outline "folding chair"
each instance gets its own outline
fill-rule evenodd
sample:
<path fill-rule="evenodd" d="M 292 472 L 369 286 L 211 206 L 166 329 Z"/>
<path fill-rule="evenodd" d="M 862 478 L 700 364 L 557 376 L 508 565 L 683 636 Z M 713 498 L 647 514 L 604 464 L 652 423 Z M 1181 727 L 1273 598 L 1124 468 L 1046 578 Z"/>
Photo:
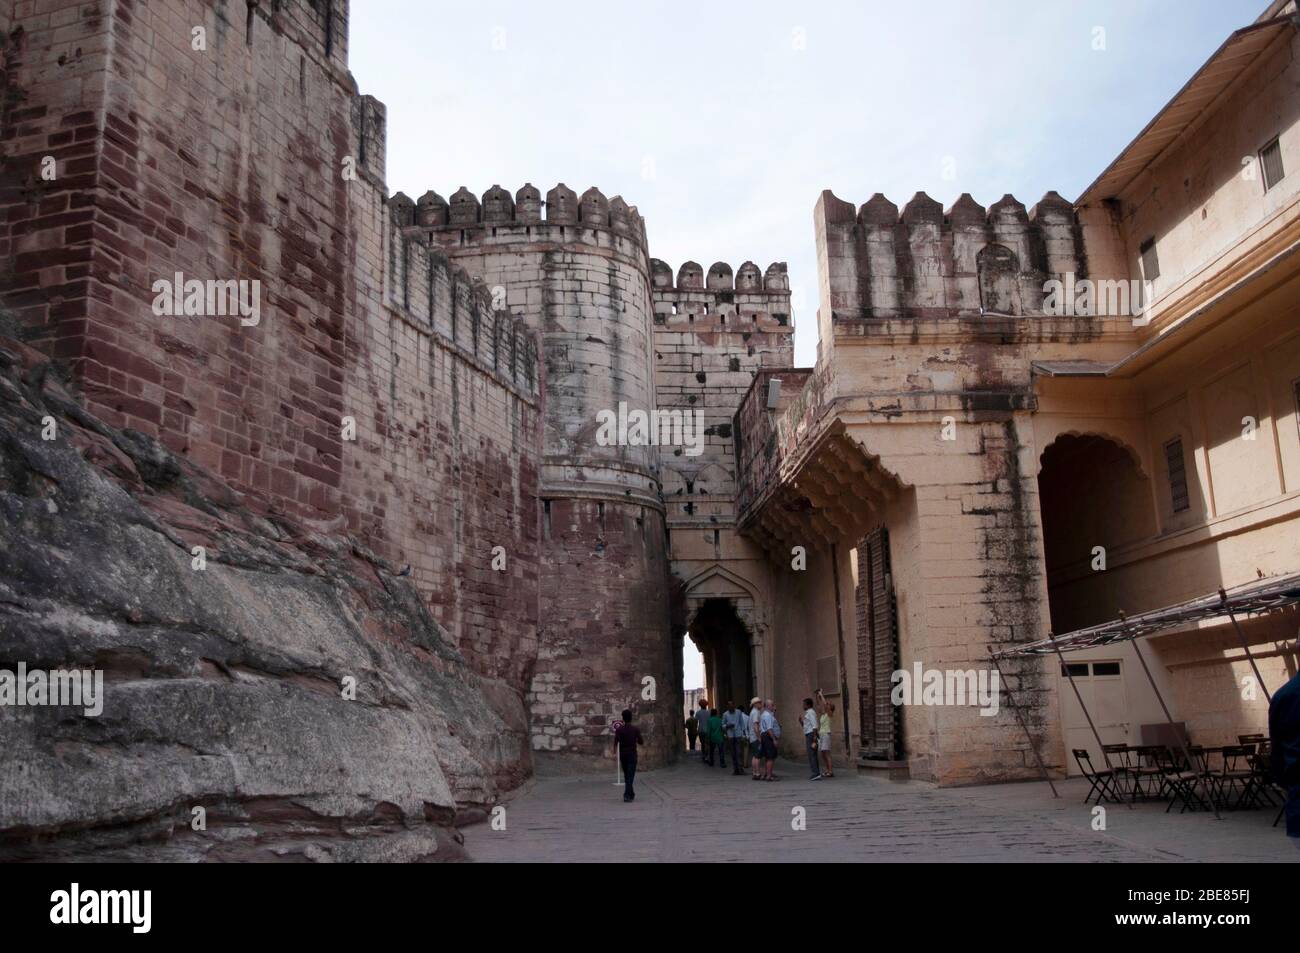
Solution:
<path fill-rule="evenodd" d="M 1274 788 L 1271 775 L 1271 759 L 1268 751 L 1262 748 L 1247 756 L 1252 772 L 1252 781 L 1258 806 L 1273 806 L 1277 803 L 1274 798 L 1272 789 Z"/>
<path fill-rule="evenodd" d="M 1085 804 L 1089 803 L 1095 792 L 1097 796 L 1097 803 L 1101 804 L 1108 796 L 1115 803 L 1121 803 L 1120 795 L 1116 793 L 1116 780 L 1114 771 L 1110 769 L 1099 771 L 1093 769 L 1088 751 L 1084 749 L 1072 749 L 1072 753 L 1082 773 L 1091 783 L 1091 787 L 1085 798 Z"/>
<path fill-rule="evenodd" d="M 1270 807 L 1275 803 L 1273 798 L 1275 792 L 1279 796 L 1279 811 L 1272 826 L 1276 827 L 1284 817 L 1287 800 L 1287 791 L 1273 780 L 1271 768 L 1271 753 L 1267 750 L 1261 750 L 1254 755 L 1252 762 L 1257 778 L 1257 790 L 1267 801 Z"/>
<path fill-rule="evenodd" d="M 1227 746 L 1223 748 L 1223 765 L 1221 773 L 1217 775 L 1217 782 L 1224 806 L 1233 809 L 1258 806 L 1259 802 L 1257 791 L 1257 774 L 1254 762 L 1256 755 L 1254 743 L 1249 745 Z M 1231 803 L 1231 795 L 1234 788 L 1239 788 L 1236 803 Z"/>
<path fill-rule="evenodd" d="M 1134 801 L 1140 796 L 1144 798 L 1158 798 L 1163 795 L 1163 780 L 1164 772 L 1160 763 L 1160 756 L 1163 750 L 1162 746 L 1154 745 L 1147 745 L 1131 749 L 1132 759 L 1127 765 L 1127 772 L 1132 780 L 1131 796 Z"/>
<path fill-rule="evenodd" d="M 1164 749 L 1164 783 L 1162 790 L 1167 786 L 1174 795 L 1166 809 L 1166 814 L 1171 810 L 1175 800 L 1181 801 L 1180 814 L 1188 810 L 1209 809 L 1214 805 L 1196 790 L 1203 785 L 1210 797 L 1214 798 L 1213 781 L 1206 762 L 1204 749 L 1199 746 L 1188 746 L 1187 751 L 1190 761 L 1182 761 L 1181 754 L 1168 747 Z"/>
<path fill-rule="evenodd" d="M 1131 769 L 1130 752 L 1129 745 L 1122 743 L 1102 745 L 1103 751 L 1107 757 L 1112 770 L 1115 790 L 1122 796 L 1130 795 L 1134 780 Z"/>

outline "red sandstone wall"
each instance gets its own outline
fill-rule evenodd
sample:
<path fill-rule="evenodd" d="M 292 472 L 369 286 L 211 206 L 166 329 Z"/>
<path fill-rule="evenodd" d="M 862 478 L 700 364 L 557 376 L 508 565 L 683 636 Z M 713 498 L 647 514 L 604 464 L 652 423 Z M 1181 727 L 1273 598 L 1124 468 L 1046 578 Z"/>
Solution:
<path fill-rule="evenodd" d="M 662 513 L 634 504 L 576 499 L 551 499 L 543 523 L 542 591 L 545 595 L 537 669 L 528 698 L 532 718 L 533 748 L 572 768 L 590 767 L 593 756 L 612 757 L 610 724 L 626 708 L 633 708 L 646 743 L 641 753 L 641 764 L 655 767 L 675 758 L 680 736 L 680 672 L 671 655 L 667 563 Z"/>
<path fill-rule="evenodd" d="M 50 1 L 19 5 L 5 39 L 4 170 L 0 179 L 0 259 L 13 263 L 0 277 L 0 298 L 19 313 L 30 341 L 68 363 L 88 405 L 112 424 L 141 430 L 222 475 L 275 511 L 330 529 L 347 529 L 397 565 L 411 564 L 418 585 L 477 670 L 523 687 L 534 650 L 537 615 L 537 466 L 540 432 L 535 342 L 515 336 L 508 347 L 444 333 L 446 313 L 482 317 L 485 306 L 465 279 L 427 262 L 423 275 L 397 263 L 384 200 L 382 106 L 356 94 L 346 67 L 346 1 L 298 0 L 255 8 L 186 0 L 92 4 Z M 180 271 L 188 278 L 260 280 L 260 324 L 242 328 L 236 318 L 155 316 L 152 283 Z M 44 155 L 58 159 L 58 179 L 44 182 L 38 173 Z M 492 546 L 505 547 L 506 572 L 491 569 Z M 345 415 L 357 421 L 356 442 L 340 437 Z M 194 27 L 204 27 L 206 50 L 192 49 Z M 345 158 L 357 159 L 357 177 L 342 175 Z M 422 310 L 411 302 L 413 288 L 425 290 Z"/>
<path fill-rule="evenodd" d="M 656 404 L 651 356 L 653 329 L 645 235 L 639 216 L 618 197 L 607 201 L 597 188 L 586 189 L 581 198 L 561 184 L 547 192 L 545 221 L 541 219 L 540 191 L 526 185 L 513 197 L 497 186 L 485 193 L 482 203 L 464 188 L 453 195 L 449 206 L 431 191 L 414 204 L 399 194 L 389 205 L 398 220 L 415 222 L 403 231 L 413 243 L 429 241 L 474 276 L 500 291 L 515 316 L 541 331 L 547 387 L 540 492 L 548 507 L 543 519 L 537 662 L 528 692 L 533 749 L 546 755 L 546 769 L 587 770 L 612 757 L 610 726 L 624 708 L 634 708 L 646 742 L 642 763 L 650 767 L 675 756 L 680 736 L 680 670 L 669 621 L 670 596 L 664 518 L 658 494 L 658 451 L 648 446 L 600 445 L 596 415 L 626 402 L 631 408 L 652 409 Z"/>

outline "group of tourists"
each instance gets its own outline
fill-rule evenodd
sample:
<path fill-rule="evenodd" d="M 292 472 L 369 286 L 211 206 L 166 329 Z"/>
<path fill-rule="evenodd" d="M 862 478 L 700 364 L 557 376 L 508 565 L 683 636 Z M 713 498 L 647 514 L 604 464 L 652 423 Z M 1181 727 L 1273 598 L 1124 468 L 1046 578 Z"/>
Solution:
<path fill-rule="evenodd" d="M 774 773 L 781 730 L 774 700 L 750 699 L 748 714 L 729 700 L 721 712 L 703 699 L 686 720 L 685 725 L 691 752 L 700 742 L 701 760 L 704 765 L 726 768 L 729 753 L 733 767 L 732 775 L 743 775 L 742 764 L 749 761 L 752 780 L 774 782 L 781 779 Z M 804 698 L 801 721 L 809 767 L 809 780 L 834 777 L 831 753 L 832 716 L 836 707 L 818 690 L 815 698 Z M 633 712 L 625 709 L 614 729 L 614 742 L 624 778 L 624 802 L 635 800 L 633 781 L 636 772 L 638 748 L 644 741 L 639 728 L 632 724 Z"/>
<path fill-rule="evenodd" d="M 697 710 L 687 718 L 685 724 L 690 750 L 694 751 L 699 740 L 702 764 L 727 768 L 727 754 L 731 755 L 734 775 L 741 775 L 744 762 L 749 761 L 752 780 L 780 781 L 774 770 L 781 727 L 773 700 L 753 697 L 747 713 L 728 701 L 724 710 L 709 706 L 707 699 L 702 699 Z M 801 721 L 809 767 L 809 780 L 834 777 L 831 756 L 831 729 L 834 706 L 819 690 L 815 698 L 804 698 Z"/>

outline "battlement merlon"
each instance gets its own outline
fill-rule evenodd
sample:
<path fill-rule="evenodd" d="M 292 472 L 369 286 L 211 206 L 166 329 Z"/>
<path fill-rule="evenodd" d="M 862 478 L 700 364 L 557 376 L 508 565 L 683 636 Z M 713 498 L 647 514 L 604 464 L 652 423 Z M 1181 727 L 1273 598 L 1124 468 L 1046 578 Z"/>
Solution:
<path fill-rule="evenodd" d="M 879 192 L 857 209 L 828 190 L 822 193 L 814 210 L 820 295 L 819 328 L 823 340 L 830 340 L 835 322 L 877 318 L 1042 314 L 1045 282 L 1072 274 L 1078 280 L 1089 276 L 1080 223 L 1072 204 L 1051 190 L 1030 210 L 1009 194 L 986 209 L 965 193 L 948 210 L 920 191 L 901 209 Z"/>
<path fill-rule="evenodd" d="M 706 271 L 695 261 L 685 262 L 678 270 L 675 279 L 671 267 L 661 260 L 651 258 L 651 289 L 656 323 L 672 325 L 710 320 L 722 325 L 754 323 L 774 329 L 785 328 L 792 332 L 791 294 L 786 262 L 774 262 L 763 272 L 753 261 L 746 261 L 735 272 L 726 262 L 716 262 Z"/>
<path fill-rule="evenodd" d="M 620 195 L 608 200 L 598 188 L 588 188 L 580 197 L 562 182 L 546 193 L 544 202 L 540 190 L 528 182 L 513 195 L 499 185 L 493 185 L 479 198 L 462 185 L 448 200 L 430 189 L 415 202 L 404 196 L 400 208 L 393 205 L 395 220 L 412 231 L 424 231 L 428 241 L 446 246 L 470 244 L 486 238 L 526 238 L 529 242 L 550 240 L 566 243 L 584 243 L 584 233 L 589 233 L 587 244 L 601 244 L 595 233 L 607 233 L 609 240 L 628 242 L 640 258 L 645 258 L 647 245 L 645 223 L 636 206 L 630 206 Z"/>
<path fill-rule="evenodd" d="M 506 309 L 482 279 L 472 276 L 435 245 L 428 244 L 421 235 L 409 233 L 390 216 L 385 271 L 385 303 L 411 323 L 442 339 L 448 346 L 530 400 L 540 395 L 539 355 L 535 334 L 523 318 Z M 389 203 L 400 208 L 411 201 L 399 193 Z"/>

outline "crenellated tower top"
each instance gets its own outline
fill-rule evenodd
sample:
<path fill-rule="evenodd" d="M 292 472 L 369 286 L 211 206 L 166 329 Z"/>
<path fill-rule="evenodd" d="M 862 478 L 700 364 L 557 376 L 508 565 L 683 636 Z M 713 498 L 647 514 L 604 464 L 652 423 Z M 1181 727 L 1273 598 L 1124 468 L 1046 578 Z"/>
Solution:
<path fill-rule="evenodd" d="M 447 199 L 431 189 L 414 201 L 399 191 L 389 201 L 395 221 L 412 232 L 422 231 L 429 242 L 448 247 L 478 244 L 533 243 L 578 244 L 598 246 L 644 263 L 648 256 L 645 223 L 635 206 L 630 206 L 620 195 L 608 200 L 598 188 L 589 188 L 580 195 L 561 182 L 542 196 L 540 190 L 528 182 L 512 195 L 499 185 L 493 185 L 480 198 L 463 185 Z"/>
<path fill-rule="evenodd" d="M 792 327 L 791 294 L 786 262 L 773 262 L 763 272 L 753 261 L 747 261 L 734 271 L 728 263 L 716 262 L 706 271 L 694 261 L 685 262 L 674 275 L 670 265 L 653 257 L 650 261 L 652 294 L 656 324 L 669 326 L 715 324 L 719 326 L 757 325 L 779 327 Z"/>

